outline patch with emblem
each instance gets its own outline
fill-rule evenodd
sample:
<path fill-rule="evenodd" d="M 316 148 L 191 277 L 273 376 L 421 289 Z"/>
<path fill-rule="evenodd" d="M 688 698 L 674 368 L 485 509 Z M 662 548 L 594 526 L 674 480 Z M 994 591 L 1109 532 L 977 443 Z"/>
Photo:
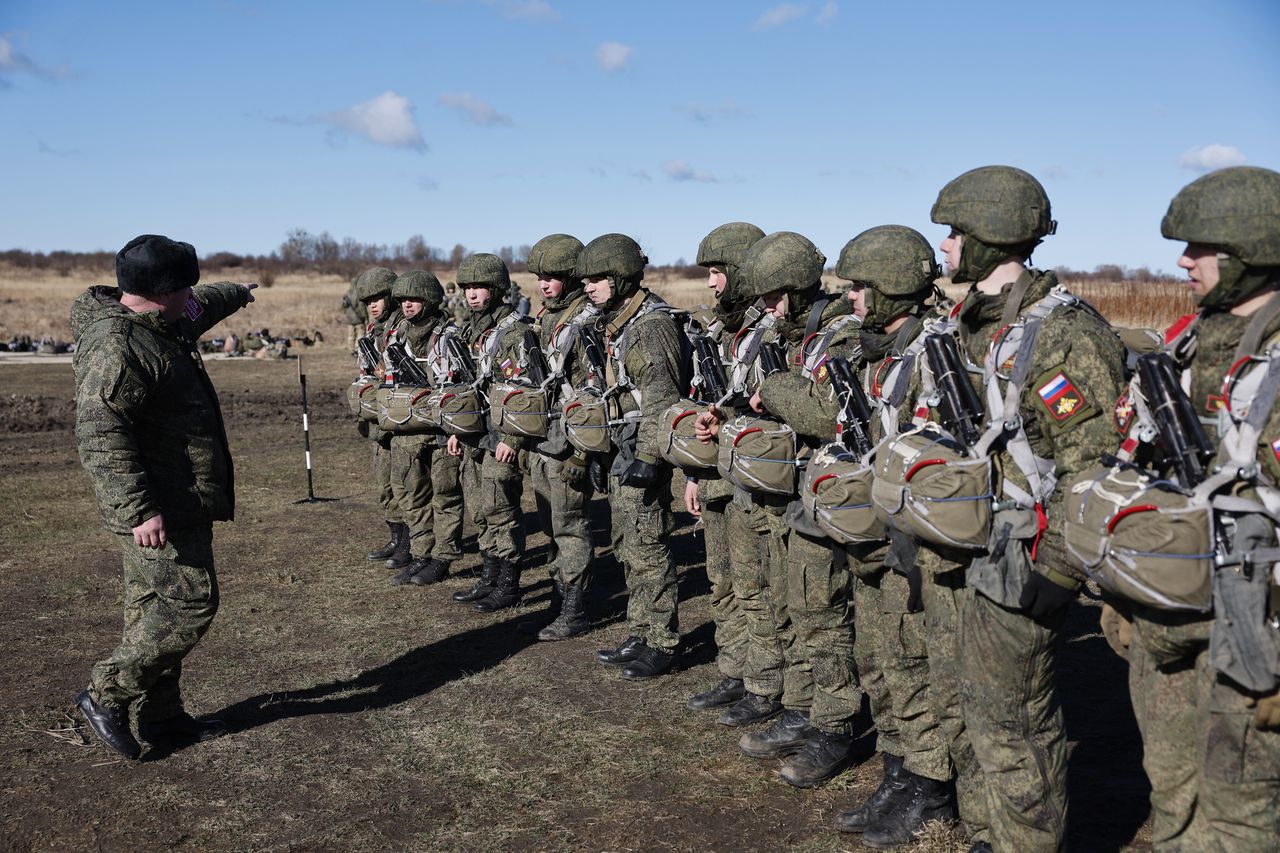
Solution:
<path fill-rule="evenodd" d="M 1280 438 L 1279 438 L 1272 442 L 1270 446 L 1276 461 L 1280 464 Z"/>
<path fill-rule="evenodd" d="M 827 364 L 827 358 L 825 355 L 813 371 L 813 381 L 818 384 L 823 384 L 827 382 L 829 377 L 829 370 Z"/>
<path fill-rule="evenodd" d="M 1226 403 L 1226 399 L 1224 395 L 1216 394 L 1210 394 L 1206 396 L 1205 411 L 1210 414 L 1215 414 L 1224 407 Z"/>
<path fill-rule="evenodd" d="M 188 319 L 193 322 L 203 315 L 204 311 L 202 303 L 193 295 L 186 300 L 184 307 L 184 313 Z"/>
<path fill-rule="evenodd" d="M 1135 408 L 1127 389 L 1117 400 L 1114 408 L 1113 421 L 1118 432 L 1122 435 L 1127 434 L 1135 413 Z"/>
<path fill-rule="evenodd" d="M 1050 423 L 1056 428 L 1062 428 L 1084 420 L 1098 412 L 1088 402 L 1065 371 L 1065 365 L 1061 365 L 1041 375 L 1031 387 L 1035 389 L 1038 398 L 1044 406 L 1051 419 Z"/>
<path fill-rule="evenodd" d="M 500 365 L 500 367 L 503 372 L 504 376 L 510 378 L 513 374 L 513 360 L 511 357 L 507 357 Z"/>

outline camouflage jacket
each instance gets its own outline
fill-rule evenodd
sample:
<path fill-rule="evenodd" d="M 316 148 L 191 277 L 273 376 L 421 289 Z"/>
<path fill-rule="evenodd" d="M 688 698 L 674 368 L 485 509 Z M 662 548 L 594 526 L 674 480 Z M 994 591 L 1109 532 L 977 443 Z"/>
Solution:
<path fill-rule="evenodd" d="M 491 299 L 486 309 L 479 312 L 471 311 L 460 327 L 459 335 L 469 346 L 478 371 L 481 388 L 486 391 L 495 379 L 513 378 L 519 375 L 520 344 L 528 324 L 523 320 L 508 324 L 501 332 L 501 338 L 495 342 L 491 337 L 514 310 L 508 304 Z M 528 449 L 532 440 L 507 436 L 498 432 L 495 424 L 490 423 L 488 433 L 474 437 L 462 437 L 463 442 L 474 443 L 492 452 L 500 441 L 516 450 Z M 492 354 L 486 370 L 486 350 Z"/>
<path fill-rule="evenodd" d="M 1115 449 L 1115 434 L 1110 417 L 1104 417 L 1124 389 L 1125 347 L 1107 322 L 1083 304 L 1056 308 L 1044 321 L 1032 352 L 1027 384 L 1019 400 L 1018 411 L 1033 453 L 1038 457 L 1053 460 L 1058 483 L 1064 483 L 1097 461 L 1101 454 Z M 974 364 L 982 364 L 994 339 L 1007 323 L 1005 308 L 1011 293 L 1022 290 L 1019 306 L 1008 313 L 1020 316 L 1041 301 L 1058 284 L 1054 273 L 1028 269 L 1019 280 L 1006 286 L 999 295 L 983 295 L 973 287 L 955 312 L 963 345 Z M 1034 549 L 1037 566 L 1082 581 L 1084 577 L 1066 555 L 1063 529 L 1065 488 L 1057 488 L 1044 506 L 1048 524 Z M 993 452 L 999 474 L 1026 490 L 1028 481 L 998 441 Z M 1002 393 L 1011 364 L 997 366 Z"/>
<path fill-rule="evenodd" d="M 652 310 L 667 304 L 659 297 L 641 289 L 645 297 L 638 314 L 620 325 L 615 325 L 620 318 L 618 312 L 601 319 L 611 372 L 618 376 L 617 345 L 625 337 L 625 354 L 621 365 L 631 388 L 638 392 L 639 402 L 629 390 L 624 390 L 616 396 L 621 414 L 639 411 L 635 453 L 640 460 L 652 464 L 661 461 L 660 446 L 665 437 L 662 417 L 668 407 L 682 397 L 681 378 L 681 339 L 677 322 L 667 310 Z"/>
<path fill-rule="evenodd" d="M 550 300 L 545 303 L 536 320 L 536 326 L 543 352 L 549 356 L 553 351 L 554 339 L 565 323 L 572 320 L 592 303 L 580 289 L 567 299 Z M 576 339 L 567 343 L 568 353 L 562 369 L 567 383 L 574 388 L 584 387 L 588 379 L 589 367 Z"/>
<path fill-rule="evenodd" d="M 803 340 L 804 324 L 789 324 L 787 336 L 791 356 L 789 369 L 766 378 L 760 385 L 761 401 L 765 409 L 791 426 L 808 444 L 815 445 L 832 440 L 836 434 L 836 420 L 839 410 L 824 363 L 816 364 L 810 379 L 803 369 L 805 360 L 821 342 L 825 334 L 842 321 L 826 344 L 825 357 L 817 356 L 820 362 L 839 356 L 847 358 L 854 371 L 861 369 L 860 322 L 841 319 L 852 316 L 852 303 L 841 294 L 829 301 L 821 313 L 817 331 L 810 341 Z"/>
<path fill-rule="evenodd" d="M 71 309 L 71 328 L 77 343 L 74 365 L 77 393 L 76 441 L 82 464 L 92 479 L 104 525 L 111 532 L 125 534 L 159 513 L 170 529 L 232 519 L 234 512 L 233 466 L 218 400 L 197 348 L 197 337 L 248 303 L 249 290 L 237 284 L 222 282 L 195 287 L 184 317 L 176 323 L 165 323 L 158 312 L 136 313 L 121 304 L 119 289 L 95 285 L 77 298 Z"/>
<path fill-rule="evenodd" d="M 367 307 L 358 298 L 354 280 L 351 286 L 344 295 L 342 299 L 342 308 L 346 322 L 351 325 L 365 325 L 368 321 Z"/>

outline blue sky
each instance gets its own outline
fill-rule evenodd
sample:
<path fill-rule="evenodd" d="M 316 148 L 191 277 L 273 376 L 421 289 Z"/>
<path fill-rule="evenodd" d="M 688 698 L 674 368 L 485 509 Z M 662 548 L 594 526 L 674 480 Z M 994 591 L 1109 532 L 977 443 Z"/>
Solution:
<path fill-rule="evenodd" d="M 1173 270 L 1177 250 L 1159 237 L 1159 220 L 1173 193 L 1209 167 L 1242 162 L 1280 169 L 1280 4 L 1272 0 L 1078 0 L 1072 3 L 990 2 L 569 2 L 565 0 L 431 0 L 355 3 L 252 0 L 128 3 L 5 0 L 0 6 L 0 248 L 114 250 L 138 233 L 157 232 L 193 242 L 200 251 L 270 252 L 294 227 L 391 244 L 420 233 L 434 246 L 492 250 L 563 230 L 585 239 L 610 231 L 629 232 L 659 264 L 694 257 L 699 239 L 715 225 L 738 219 L 806 234 L 834 261 L 843 243 L 867 227 L 893 222 L 918 227 L 936 244 L 945 234 L 927 215 L 944 182 L 971 167 L 1006 162 L 1036 173 L 1048 190 L 1060 228 L 1035 255 L 1040 266 L 1116 263 Z"/>

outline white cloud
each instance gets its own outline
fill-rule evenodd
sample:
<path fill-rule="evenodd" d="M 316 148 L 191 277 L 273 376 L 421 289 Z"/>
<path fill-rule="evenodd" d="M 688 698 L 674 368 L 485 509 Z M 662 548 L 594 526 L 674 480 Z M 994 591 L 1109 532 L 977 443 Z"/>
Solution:
<path fill-rule="evenodd" d="M 718 181 L 717 177 L 711 173 L 706 171 L 693 169 L 685 160 L 671 160 L 663 165 L 663 171 L 669 179 L 679 182 L 685 182 L 689 181 L 709 183 L 713 183 Z"/>
<path fill-rule="evenodd" d="M 611 73 L 617 72 L 626 68 L 633 50 L 631 46 L 616 42 L 603 42 L 597 48 L 594 55 L 596 61 L 602 70 Z"/>
<path fill-rule="evenodd" d="M 551 5 L 543 0 L 506 0 L 497 4 L 504 18 L 515 20 L 548 21 L 558 20 L 560 16 Z"/>
<path fill-rule="evenodd" d="M 784 25 L 804 15 L 809 7 L 805 4 L 783 3 L 765 11 L 755 22 L 752 28 L 757 31 L 776 28 Z"/>
<path fill-rule="evenodd" d="M 492 105 L 475 97 L 468 92 L 460 93 L 447 93 L 440 95 L 437 99 L 437 104 L 450 108 L 477 124 L 485 126 L 500 124 L 510 125 L 513 123 L 510 117 L 497 111 Z"/>
<path fill-rule="evenodd" d="M 1194 147 L 1183 154 L 1179 160 L 1179 166 L 1190 170 L 1206 172 L 1223 168 L 1242 165 L 1246 163 L 1246 157 L 1239 149 L 1233 146 L 1214 143 L 1207 145 Z"/>
<path fill-rule="evenodd" d="M 676 108 L 680 111 L 685 113 L 694 120 L 703 123 L 718 119 L 744 118 L 750 115 L 750 111 L 730 99 L 727 99 L 721 103 L 708 105 L 691 103 Z"/>
<path fill-rule="evenodd" d="M 838 5 L 836 0 L 827 0 L 819 11 L 816 17 L 816 22 L 820 25 L 825 26 L 834 22 L 838 15 Z"/>
<path fill-rule="evenodd" d="M 370 100 L 339 111 L 320 116 L 317 120 L 353 134 L 363 136 L 375 143 L 391 147 L 404 147 L 422 151 L 427 149 L 414 117 L 415 106 L 409 99 L 389 91 Z"/>
<path fill-rule="evenodd" d="M 21 51 L 14 42 L 15 33 L 0 34 L 0 76 L 22 73 L 51 80 L 67 80 L 71 75 L 66 65 L 52 68 L 38 64 Z"/>

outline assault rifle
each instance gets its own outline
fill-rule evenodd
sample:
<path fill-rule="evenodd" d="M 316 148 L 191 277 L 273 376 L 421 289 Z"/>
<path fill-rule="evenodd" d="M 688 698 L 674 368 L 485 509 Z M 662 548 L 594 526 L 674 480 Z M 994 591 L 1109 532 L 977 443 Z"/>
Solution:
<path fill-rule="evenodd" d="M 1141 355 L 1137 360 L 1137 369 L 1142 390 L 1156 426 L 1158 444 L 1173 468 L 1178 482 L 1183 488 L 1193 489 L 1208 476 L 1208 465 L 1215 451 L 1189 399 L 1180 384 L 1175 367 L 1170 357 L 1164 353 Z"/>
<path fill-rule="evenodd" d="M 787 369 L 785 352 L 778 343 L 763 343 L 760 348 L 758 356 L 764 378 Z"/>
<path fill-rule="evenodd" d="M 592 325 L 585 323 L 579 327 L 579 334 L 584 354 L 599 387 L 603 388 L 606 382 L 606 360 L 604 347 L 598 332 Z"/>
<path fill-rule="evenodd" d="M 363 375 L 376 375 L 378 366 L 381 361 L 381 357 L 371 336 L 366 335 L 359 338 L 357 342 L 360 370 Z"/>
<path fill-rule="evenodd" d="M 925 349 L 928 366 L 933 376 L 939 397 L 938 405 L 944 427 L 967 448 L 974 448 L 982 434 L 981 425 L 985 415 L 985 408 L 970 380 L 954 336 L 947 334 L 931 334 L 925 338 Z"/>
<path fill-rule="evenodd" d="M 861 455 L 869 454 L 874 448 L 868 429 L 872 411 L 864 390 L 846 358 L 842 356 L 830 359 L 827 363 L 827 369 L 842 409 L 842 434 L 851 434 L 853 441 L 852 449 Z"/>
<path fill-rule="evenodd" d="M 697 361 L 700 383 L 698 391 L 700 402 L 719 405 L 730 394 L 722 360 L 718 349 L 713 341 L 705 334 L 690 335 Z"/>
<path fill-rule="evenodd" d="M 474 384 L 477 380 L 476 366 L 470 352 L 464 344 L 458 340 L 456 336 L 450 336 L 447 341 L 446 348 L 452 370 L 456 371 L 461 374 L 464 382 L 468 384 Z"/>
<path fill-rule="evenodd" d="M 394 369 L 396 377 L 401 381 L 413 385 L 428 386 L 432 384 L 430 379 L 408 352 L 403 343 L 398 342 L 387 345 L 386 353 Z"/>
<path fill-rule="evenodd" d="M 531 381 L 536 385 L 541 386 L 546 380 L 550 372 L 538 335 L 532 328 L 526 328 L 524 332 L 524 345 L 526 365 Z"/>

